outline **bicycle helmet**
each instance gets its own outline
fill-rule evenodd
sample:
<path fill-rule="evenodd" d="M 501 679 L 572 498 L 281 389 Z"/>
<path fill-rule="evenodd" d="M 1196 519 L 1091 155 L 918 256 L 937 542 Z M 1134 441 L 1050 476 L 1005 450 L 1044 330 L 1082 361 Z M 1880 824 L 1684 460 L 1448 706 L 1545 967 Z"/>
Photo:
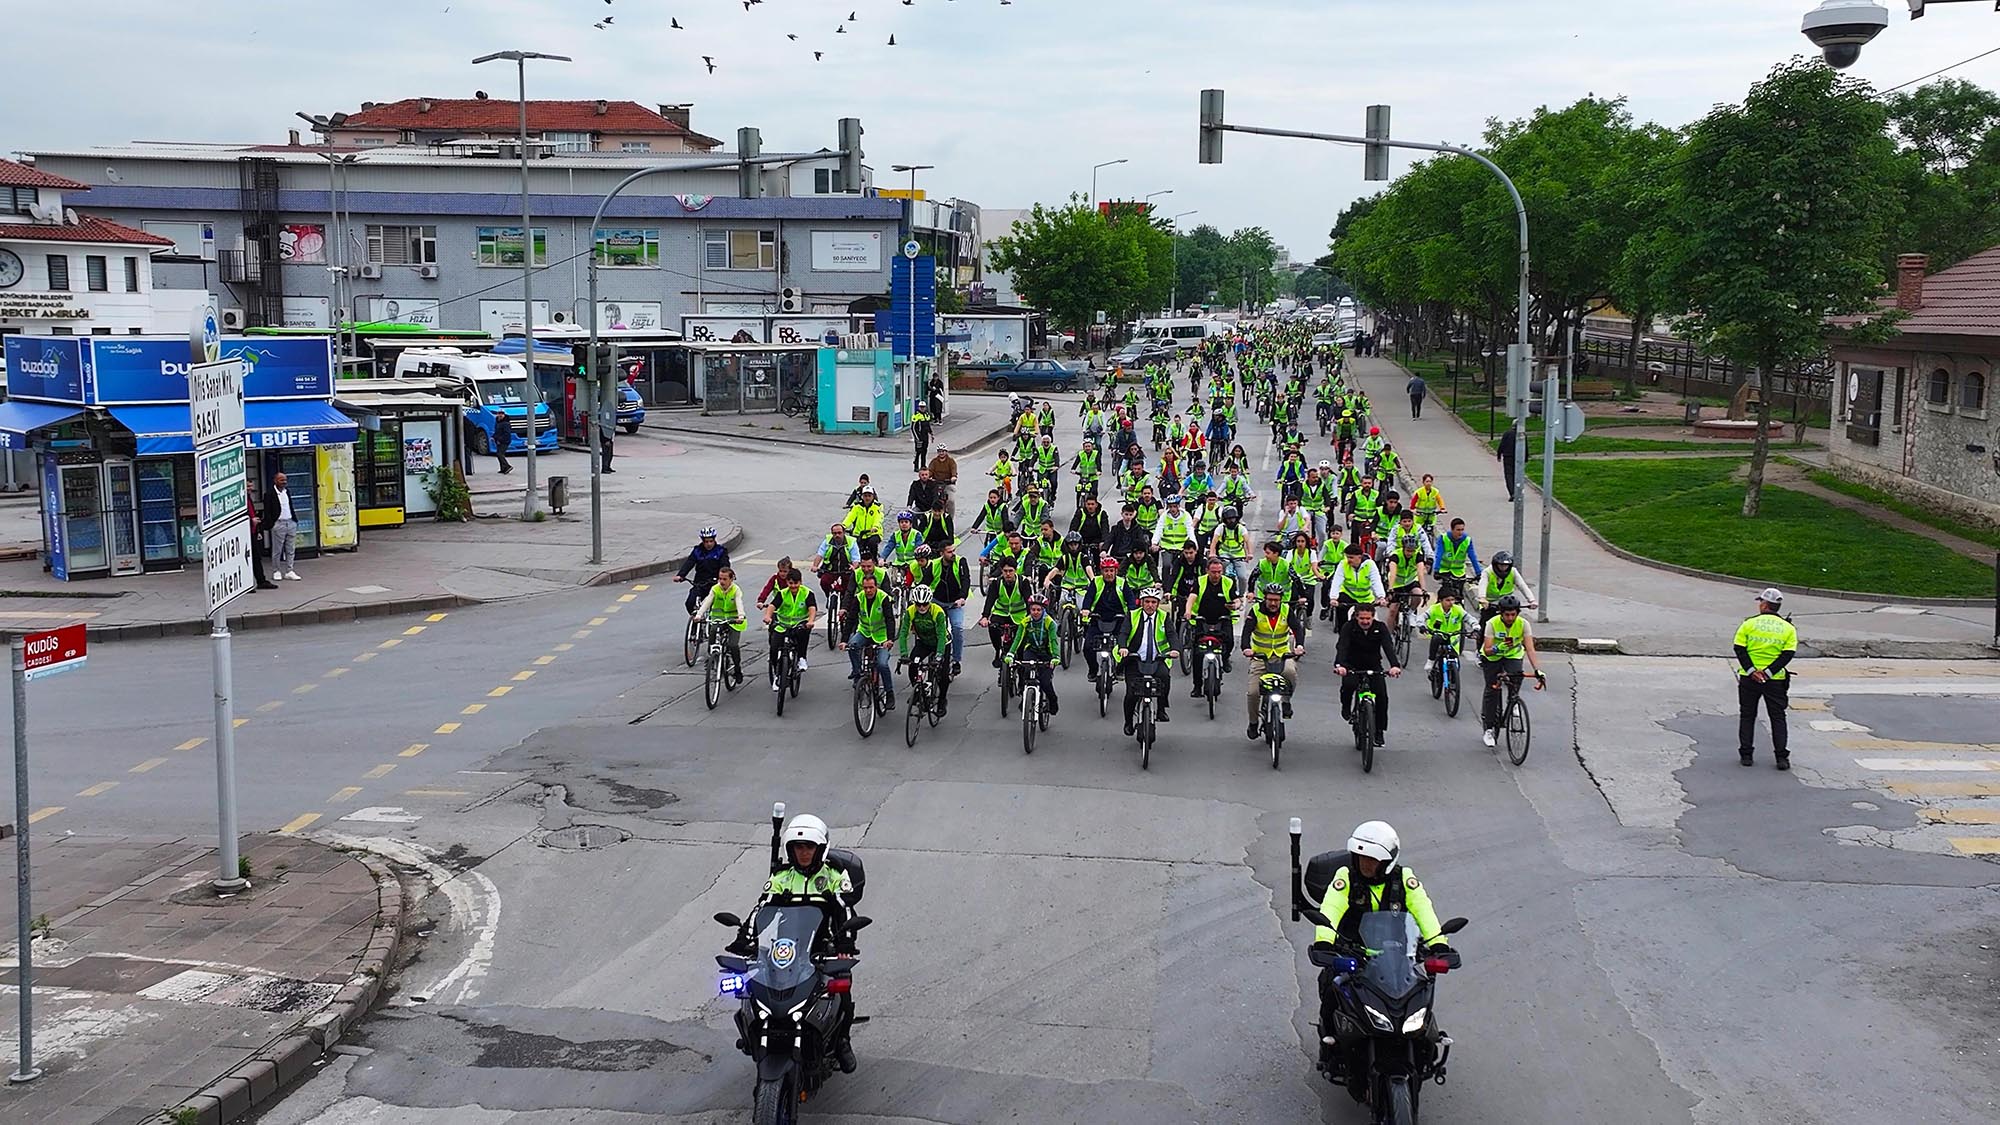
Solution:
<path fill-rule="evenodd" d="M 1370 821 L 1357 826 L 1348 839 L 1350 877 L 1361 878 L 1357 858 L 1364 856 L 1378 860 L 1383 864 L 1379 877 L 1385 879 L 1394 871 L 1400 852 L 1400 839 L 1392 826 L 1382 821 Z"/>
<path fill-rule="evenodd" d="M 809 871 L 817 868 L 825 855 L 829 839 L 829 829 L 823 820 L 810 814 L 802 814 L 793 818 L 785 828 L 782 836 L 783 852 L 787 859 L 791 858 L 793 844 L 806 842 L 815 848 L 812 860 L 804 868 Z"/>
<path fill-rule="evenodd" d="M 1160 600 L 1164 598 L 1164 591 L 1158 586 L 1148 586 L 1141 594 L 1141 600 Z"/>
<path fill-rule="evenodd" d="M 1495 554 L 1490 561 L 1492 566 L 1498 570 L 1504 570 L 1514 565 L 1514 560 L 1510 552 L 1500 551 Z"/>
<path fill-rule="evenodd" d="M 916 515 L 914 511 L 906 509 L 898 512 L 896 518 L 899 521 L 903 521 L 914 522 Z"/>
<path fill-rule="evenodd" d="M 1518 598 L 1512 595 L 1502 596 L 1496 604 L 1497 608 L 1500 612 L 1519 612 L 1521 604 Z"/>
<path fill-rule="evenodd" d="M 1285 593 L 1285 589 L 1282 584 L 1275 582 L 1271 582 L 1263 585 L 1261 592 L 1264 596 L 1275 595 L 1281 596 Z"/>
<path fill-rule="evenodd" d="M 1221 513 L 1221 517 L 1226 521 L 1233 521 L 1240 518 L 1240 512 L 1235 506 L 1225 506 Z"/>
<path fill-rule="evenodd" d="M 932 588 L 926 585 L 919 585 L 912 588 L 910 592 L 910 600 L 913 605 L 920 606 L 931 604 L 933 597 Z"/>
<path fill-rule="evenodd" d="M 1177 506 L 1183 504 L 1183 497 L 1177 493 L 1167 497 L 1164 502 L 1170 506 Z"/>
<path fill-rule="evenodd" d="M 1371 436 L 1379 436 L 1381 432 L 1379 428 L 1372 425 L 1369 432 Z"/>
<path fill-rule="evenodd" d="M 1082 541 L 1082 536 L 1080 531 L 1071 530 L 1064 536 L 1064 543 L 1066 547 L 1077 547 L 1081 545 Z"/>
<path fill-rule="evenodd" d="M 699 533 L 699 538 L 706 539 L 711 539 L 719 537 L 716 527 L 708 526 L 701 529 Z"/>
<path fill-rule="evenodd" d="M 1027 606 L 1031 608 L 1038 607 L 1046 608 L 1047 604 L 1047 599 L 1043 594 L 1037 593 L 1033 593 L 1026 600 Z"/>
<path fill-rule="evenodd" d="M 914 553 L 919 558 L 929 557 L 933 554 L 933 550 L 929 544 L 920 544 L 916 549 Z"/>
<path fill-rule="evenodd" d="M 1119 565 L 1116 559 L 1107 557 L 1101 560 L 1099 564 L 1100 570 L 1107 573 L 1116 573 L 1119 568 Z"/>

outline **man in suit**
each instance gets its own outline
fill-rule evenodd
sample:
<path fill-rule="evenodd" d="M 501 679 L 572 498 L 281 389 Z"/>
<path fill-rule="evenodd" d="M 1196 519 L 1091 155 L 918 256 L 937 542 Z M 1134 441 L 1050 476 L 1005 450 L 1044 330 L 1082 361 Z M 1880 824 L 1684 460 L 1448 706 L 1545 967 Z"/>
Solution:
<path fill-rule="evenodd" d="M 262 515 L 262 523 L 271 529 L 273 562 L 271 577 L 275 580 L 300 578 L 295 569 L 297 526 L 292 500 L 287 488 L 287 475 L 279 471 L 273 476 L 271 488 L 266 492 Z"/>

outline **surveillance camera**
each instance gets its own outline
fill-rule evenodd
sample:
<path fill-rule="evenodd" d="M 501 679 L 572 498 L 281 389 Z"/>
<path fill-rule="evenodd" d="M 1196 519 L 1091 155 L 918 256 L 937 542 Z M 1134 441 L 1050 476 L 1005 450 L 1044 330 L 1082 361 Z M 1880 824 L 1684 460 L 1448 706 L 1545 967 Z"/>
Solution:
<path fill-rule="evenodd" d="M 1862 48 L 1888 26 L 1889 18 L 1887 9 L 1873 0 L 1827 0 L 1804 17 L 1802 31 L 1813 43 L 1821 48 L 1828 64 L 1837 69 L 1846 69 L 1858 61 Z"/>

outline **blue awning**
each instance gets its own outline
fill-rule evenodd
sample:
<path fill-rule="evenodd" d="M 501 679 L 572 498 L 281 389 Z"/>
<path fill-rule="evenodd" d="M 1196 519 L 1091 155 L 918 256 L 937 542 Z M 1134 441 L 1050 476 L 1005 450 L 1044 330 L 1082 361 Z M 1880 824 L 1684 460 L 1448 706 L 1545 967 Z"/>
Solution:
<path fill-rule="evenodd" d="M 300 400 L 245 403 L 245 414 L 248 442 L 252 448 L 281 448 L 354 443 L 359 435 L 356 422 L 323 401 Z M 138 453 L 149 456 L 193 452 L 188 406 L 177 404 L 115 406 L 108 409 L 113 417 L 136 435 Z"/>
<path fill-rule="evenodd" d="M 0 449 L 26 449 L 29 432 L 65 421 L 82 413 L 79 406 L 16 400 L 0 401 Z"/>

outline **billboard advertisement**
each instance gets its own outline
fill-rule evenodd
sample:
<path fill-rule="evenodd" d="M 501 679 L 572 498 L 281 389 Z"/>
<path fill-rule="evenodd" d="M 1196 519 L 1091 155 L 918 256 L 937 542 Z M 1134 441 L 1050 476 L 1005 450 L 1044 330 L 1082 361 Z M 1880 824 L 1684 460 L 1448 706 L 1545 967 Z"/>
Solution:
<path fill-rule="evenodd" d="M 89 360 L 84 338 L 8 335 L 3 343 L 7 369 L 7 393 L 10 398 L 45 399 L 59 402 L 80 403 L 84 401 L 85 370 Z M 183 361 L 189 356 L 188 345 L 182 340 L 180 352 Z"/>
<path fill-rule="evenodd" d="M 1018 317 L 944 317 L 943 334 L 949 342 L 947 346 L 953 362 L 961 364 L 980 364 L 998 361 L 1017 361 L 1027 357 L 1027 329 L 1025 319 Z"/>
<path fill-rule="evenodd" d="M 848 333 L 849 317 L 842 316 L 789 316 L 772 318 L 772 342 L 783 344 L 822 345 L 830 331 L 837 337 Z"/>
<path fill-rule="evenodd" d="M 279 226 L 279 256 L 282 263 L 296 265 L 325 265 L 327 260 L 326 227 L 322 224 L 287 224 Z"/>
<path fill-rule="evenodd" d="M 764 343 L 765 322 L 763 318 L 737 318 L 706 316 L 701 317 L 688 316 L 683 318 L 683 332 L 686 339 L 693 341 L 746 343 Z"/>
<path fill-rule="evenodd" d="M 659 330 L 662 326 L 662 306 L 661 302 L 636 301 L 600 301 L 598 305 L 599 328 L 614 328 L 646 331 Z"/>
<path fill-rule="evenodd" d="M 86 400 L 94 404 L 184 403 L 188 400 L 187 377 L 191 366 L 188 342 L 184 339 L 94 337 L 89 340 L 91 359 L 85 386 Z M 245 399 L 328 398 L 332 392 L 332 343 L 329 337 L 254 337 L 226 336 L 222 338 L 220 359 L 243 359 L 249 369 L 243 386 Z"/>
<path fill-rule="evenodd" d="M 368 311 L 367 319 L 372 322 L 408 324 L 432 328 L 439 327 L 440 301 L 432 298 L 388 297 L 371 297 L 366 299 Z"/>
<path fill-rule="evenodd" d="M 600 229 L 596 233 L 595 248 L 600 265 L 612 268 L 657 268 L 660 263 L 660 228 L 626 229 Z"/>
<path fill-rule="evenodd" d="M 834 272 L 871 272 L 880 270 L 882 237 L 880 231 L 824 231 L 816 230 L 811 232 L 812 258 L 811 267 L 813 271 Z"/>

